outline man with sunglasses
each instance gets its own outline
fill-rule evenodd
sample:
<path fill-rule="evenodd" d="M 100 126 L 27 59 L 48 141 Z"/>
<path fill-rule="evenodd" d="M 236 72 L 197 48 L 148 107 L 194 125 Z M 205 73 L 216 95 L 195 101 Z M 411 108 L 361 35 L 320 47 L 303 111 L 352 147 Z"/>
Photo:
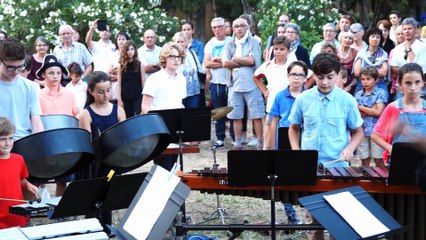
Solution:
<path fill-rule="evenodd" d="M 41 115 L 41 109 L 38 97 L 39 85 L 19 75 L 21 71 L 25 70 L 25 52 L 24 47 L 20 41 L 10 38 L 0 41 L 0 100 L 1 104 L 0 111 L 0 116 L 8 117 L 15 125 L 16 129 L 14 136 L 13 135 L 15 141 L 32 133 L 43 131 L 43 126 L 40 115 Z"/>

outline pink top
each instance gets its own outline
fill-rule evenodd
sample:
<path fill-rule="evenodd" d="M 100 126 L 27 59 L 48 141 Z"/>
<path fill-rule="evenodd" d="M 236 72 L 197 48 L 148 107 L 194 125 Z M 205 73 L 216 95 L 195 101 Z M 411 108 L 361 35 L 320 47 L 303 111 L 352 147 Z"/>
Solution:
<path fill-rule="evenodd" d="M 57 93 L 52 92 L 46 87 L 40 90 L 39 98 L 42 111 L 42 114 L 63 114 L 73 116 L 77 116 L 79 112 L 76 101 L 74 95 L 70 90 L 63 87 L 59 85 L 59 92 Z"/>

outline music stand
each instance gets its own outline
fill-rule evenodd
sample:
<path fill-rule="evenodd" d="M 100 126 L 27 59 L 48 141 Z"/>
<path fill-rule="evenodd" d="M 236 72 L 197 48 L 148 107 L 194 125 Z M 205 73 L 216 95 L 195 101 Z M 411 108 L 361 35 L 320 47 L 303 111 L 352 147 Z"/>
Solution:
<path fill-rule="evenodd" d="M 180 170 L 183 171 L 183 158 L 182 143 L 186 142 L 208 140 L 210 140 L 211 136 L 211 108 L 207 107 L 200 108 L 184 108 L 178 109 L 156 110 L 151 111 L 148 113 L 154 113 L 158 114 L 162 117 L 168 128 L 171 135 L 171 142 L 179 144 L 179 148 Z"/>
<path fill-rule="evenodd" d="M 316 185 L 316 177 L 318 152 L 314 150 L 256 150 L 234 151 L 228 151 L 228 185 L 240 187 L 247 186 L 271 186 L 271 238 L 276 240 L 275 205 L 275 187 L 278 185 Z"/>
<path fill-rule="evenodd" d="M 139 173 L 135 174 L 130 174 L 117 176 L 113 176 L 108 183 L 107 178 L 100 178 L 77 181 L 70 183 L 58 204 L 54 209 L 48 212 L 48 218 L 58 218 L 82 215 L 91 215 L 99 217 L 100 222 L 102 213 L 103 212 L 127 208 L 128 208 L 132 200 L 142 183 L 147 173 Z"/>
<path fill-rule="evenodd" d="M 426 158 L 424 151 L 418 143 L 412 142 L 398 142 L 393 144 L 391 156 L 390 160 L 389 173 L 387 183 L 389 185 L 416 185 L 416 171 L 418 168 L 420 162 Z"/>
<path fill-rule="evenodd" d="M 316 218 L 327 231 L 337 239 L 380 239 L 387 238 L 391 236 L 405 231 L 405 226 L 403 229 L 399 223 L 394 220 L 366 191 L 359 186 L 351 187 L 314 195 L 299 198 L 299 202 L 307 209 L 312 216 Z M 348 222 L 324 199 L 324 195 L 330 195 L 343 192 L 349 192 L 363 205 L 383 224 L 389 229 L 389 231 L 364 238 L 362 238 Z M 349 208 L 352 206 L 346 206 Z"/>

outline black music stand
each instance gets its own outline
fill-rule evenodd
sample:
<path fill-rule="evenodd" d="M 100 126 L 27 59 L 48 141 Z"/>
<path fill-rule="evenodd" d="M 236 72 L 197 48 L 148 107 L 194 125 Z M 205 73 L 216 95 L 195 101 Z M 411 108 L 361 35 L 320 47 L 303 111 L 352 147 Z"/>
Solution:
<path fill-rule="evenodd" d="M 211 108 L 207 107 L 200 108 L 184 108 L 178 109 L 156 110 L 151 111 L 148 113 L 154 113 L 158 114 L 162 117 L 168 128 L 171 135 L 171 142 L 179 144 L 179 148 L 180 170 L 183 171 L 183 156 L 182 143 L 186 142 L 208 140 L 210 140 L 211 136 Z"/>
<path fill-rule="evenodd" d="M 397 222 L 363 189 L 359 186 L 351 187 L 314 195 L 299 198 L 299 202 L 308 210 L 310 214 L 318 220 L 325 229 L 327 229 L 330 234 L 337 239 L 379 239 L 388 238 L 394 235 L 400 234 L 406 230 L 406 227 L 403 227 Z M 382 223 L 390 230 L 390 231 L 363 238 L 355 231 L 353 227 L 349 225 L 339 213 L 324 199 L 324 195 L 330 195 L 343 192 L 349 192 L 361 203 Z M 349 208 L 352 206 L 346 206 Z"/>
<path fill-rule="evenodd" d="M 313 150 L 256 150 L 234 151 L 228 151 L 228 185 L 240 187 L 245 186 L 271 186 L 271 238 L 276 240 L 275 205 L 275 187 L 278 185 L 316 185 L 316 177 L 318 152 Z"/>
<path fill-rule="evenodd" d="M 98 178 L 71 182 L 65 192 L 55 209 L 48 212 L 48 218 L 58 218 L 82 215 L 90 215 L 97 216 L 100 221 L 101 221 L 102 212 L 106 212 L 121 209 L 128 208 L 131 202 L 142 183 L 147 173 L 137 173 L 117 176 L 113 176 L 109 182 L 107 178 Z"/>
<path fill-rule="evenodd" d="M 421 161 L 423 161 L 426 157 L 424 150 L 418 143 L 412 142 L 398 142 L 393 144 L 391 156 L 390 160 L 389 173 L 387 183 L 389 185 L 416 185 L 416 171 Z"/>

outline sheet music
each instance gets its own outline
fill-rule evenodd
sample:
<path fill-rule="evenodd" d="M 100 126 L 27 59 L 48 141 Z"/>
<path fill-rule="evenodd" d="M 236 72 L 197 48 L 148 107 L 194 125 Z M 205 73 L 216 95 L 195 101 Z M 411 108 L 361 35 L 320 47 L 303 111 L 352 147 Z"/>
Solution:
<path fill-rule="evenodd" d="M 180 181 L 180 178 L 161 167 L 157 166 L 156 170 L 147 186 L 133 209 L 123 227 L 130 235 L 137 239 L 146 239 L 151 231 L 154 225 L 161 214 L 174 190 Z"/>
<path fill-rule="evenodd" d="M 330 195 L 324 195 L 324 198 L 349 225 L 363 238 L 375 235 L 389 231 L 389 229 L 381 222 L 361 203 L 348 191 Z"/>
<path fill-rule="evenodd" d="M 28 240 L 28 239 L 22 232 L 19 227 L 12 227 L 14 228 L 9 228 L 0 230 L 0 239 L 5 240 Z"/>

